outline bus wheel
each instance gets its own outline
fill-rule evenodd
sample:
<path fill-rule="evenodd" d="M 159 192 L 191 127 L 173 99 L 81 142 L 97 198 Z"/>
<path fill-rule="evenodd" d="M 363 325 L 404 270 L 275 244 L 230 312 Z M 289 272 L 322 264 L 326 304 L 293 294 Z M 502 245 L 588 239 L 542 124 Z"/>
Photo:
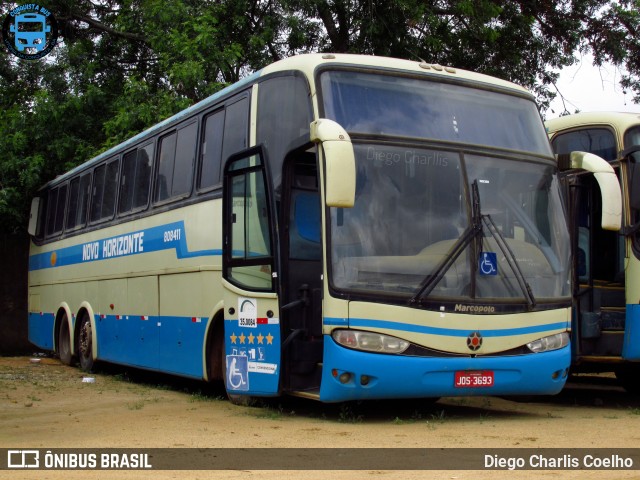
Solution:
<path fill-rule="evenodd" d="M 640 368 L 635 365 L 631 366 L 621 367 L 615 371 L 615 375 L 619 382 L 622 386 L 628 393 L 635 394 L 640 394 Z"/>
<path fill-rule="evenodd" d="M 93 337 L 91 323 L 87 314 L 85 313 L 82 317 L 79 329 L 78 349 L 80 364 L 83 371 L 90 372 L 94 363 L 92 352 Z"/>
<path fill-rule="evenodd" d="M 60 360 L 64 365 L 71 365 L 72 361 L 71 347 L 70 332 L 68 322 L 68 318 L 65 312 L 62 318 L 58 332 L 58 352 Z"/>
<path fill-rule="evenodd" d="M 256 399 L 249 395 L 241 395 L 235 394 L 227 388 L 228 378 L 228 374 L 226 362 L 226 354 L 223 343 L 221 350 L 221 356 L 222 378 L 226 393 L 229 400 L 232 404 L 240 406 L 252 406 L 256 404 Z"/>

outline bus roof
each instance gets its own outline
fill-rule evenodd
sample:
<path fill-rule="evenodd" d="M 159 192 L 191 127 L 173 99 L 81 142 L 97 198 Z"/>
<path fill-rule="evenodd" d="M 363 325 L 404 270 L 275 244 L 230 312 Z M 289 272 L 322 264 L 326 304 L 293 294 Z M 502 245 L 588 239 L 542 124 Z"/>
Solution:
<path fill-rule="evenodd" d="M 109 149 L 69 171 L 55 178 L 43 186 L 41 190 L 53 184 L 57 184 L 65 181 L 79 172 L 132 147 L 148 137 L 153 136 L 172 124 L 176 124 L 201 110 L 214 105 L 221 99 L 252 84 L 262 76 L 282 71 L 301 71 L 312 77 L 317 67 L 325 65 L 337 65 L 359 67 L 371 67 L 377 69 L 386 69 L 422 75 L 456 79 L 481 84 L 486 88 L 495 88 L 501 90 L 509 90 L 516 94 L 529 96 L 533 100 L 533 95 L 526 89 L 514 83 L 486 75 L 436 64 L 386 57 L 350 54 L 315 53 L 294 56 L 275 62 L 264 68 L 227 87 L 186 109 L 181 111 L 127 140 Z"/>
<path fill-rule="evenodd" d="M 601 125 L 613 126 L 618 131 L 623 132 L 631 126 L 640 124 L 640 114 L 629 112 L 583 112 L 552 119 L 546 121 L 545 124 L 549 137 L 558 131 L 576 127 L 586 126 Z"/>
<path fill-rule="evenodd" d="M 336 65 L 366 67 L 372 67 L 378 69 L 385 69 L 408 72 L 422 75 L 426 73 L 446 77 L 482 83 L 486 86 L 491 86 L 511 90 L 523 94 L 531 94 L 525 88 L 508 81 L 482 74 L 447 66 L 419 61 L 377 56 L 350 54 L 315 53 L 293 56 L 274 63 L 264 68 L 261 75 L 283 70 L 300 70 L 312 76 L 316 68 L 322 65 Z"/>

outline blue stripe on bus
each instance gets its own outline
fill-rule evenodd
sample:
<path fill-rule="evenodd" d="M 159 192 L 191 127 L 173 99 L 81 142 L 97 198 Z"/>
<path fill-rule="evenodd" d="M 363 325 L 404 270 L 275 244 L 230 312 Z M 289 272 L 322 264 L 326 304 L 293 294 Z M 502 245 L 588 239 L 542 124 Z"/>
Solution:
<path fill-rule="evenodd" d="M 198 379 L 203 378 L 202 351 L 209 318 L 203 317 L 120 315 L 105 315 L 95 314 L 94 319 L 98 344 L 98 360 L 152 370 L 165 372 Z M 55 314 L 30 312 L 29 317 L 29 341 L 44 350 L 54 350 L 54 331 Z"/>
<path fill-rule="evenodd" d="M 183 221 L 179 221 L 146 229 L 75 245 L 43 253 L 30 256 L 29 261 L 29 271 L 73 265 L 166 250 L 175 250 L 178 259 L 218 255 L 222 255 L 222 249 L 189 251 L 186 238 L 186 232 Z"/>
<path fill-rule="evenodd" d="M 392 330 L 423 334 L 460 337 L 464 337 L 468 336 L 472 329 L 451 329 L 409 324 L 398 322 L 380 320 L 357 318 L 352 318 L 348 320 L 348 325 L 344 318 L 324 318 L 324 325 L 347 326 L 353 328 L 382 328 Z M 554 323 L 514 328 L 495 329 L 483 328 L 482 333 L 483 337 L 501 337 L 521 335 L 544 332 L 568 328 L 567 322 L 557 322 Z"/>

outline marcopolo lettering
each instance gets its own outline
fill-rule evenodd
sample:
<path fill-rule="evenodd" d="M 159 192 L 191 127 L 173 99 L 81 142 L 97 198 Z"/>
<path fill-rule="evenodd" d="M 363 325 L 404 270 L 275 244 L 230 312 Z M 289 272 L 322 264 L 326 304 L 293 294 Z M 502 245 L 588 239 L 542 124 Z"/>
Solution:
<path fill-rule="evenodd" d="M 455 312 L 474 313 L 495 313 L 495 306 L 485 305 L 468 305 L 456 304 L 454 310 Z"/>

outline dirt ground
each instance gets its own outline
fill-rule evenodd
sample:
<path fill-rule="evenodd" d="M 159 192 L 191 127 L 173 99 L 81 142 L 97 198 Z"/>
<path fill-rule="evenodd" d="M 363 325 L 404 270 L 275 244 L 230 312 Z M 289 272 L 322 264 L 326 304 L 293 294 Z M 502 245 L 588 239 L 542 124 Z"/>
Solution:
<path fill-rule="evenodd" d="M 236 406 L 226 401 L 221 387 L 113 366 L 101 366 L 93 374 L 86 374 L 75 368 L 63 366 L 56 358 L 0 357 L 0 448 L 255 448 L 259 447 L 304 448 L 549 448 L 640 448 L 640 397 L 628 395 L 609 376 L 582 376 L 574 379 L 559 396 L 511 400 L 497 397 L 445 398 L 433 403 L 411 400 L 328 405 L 295 398 L 272 399 L 251 407 Z M 362 470 L 358 471 L 267 471 L 263 470 L 185 471 L 13 471 L 0 471 L 0 479 L 190 479 L 382 479 L 476 479 L 511 478 L 640 479 L 640 471 L 453 471 Z M 95 378 L 95 383 L 82 382 L 88 376 Z"/>

